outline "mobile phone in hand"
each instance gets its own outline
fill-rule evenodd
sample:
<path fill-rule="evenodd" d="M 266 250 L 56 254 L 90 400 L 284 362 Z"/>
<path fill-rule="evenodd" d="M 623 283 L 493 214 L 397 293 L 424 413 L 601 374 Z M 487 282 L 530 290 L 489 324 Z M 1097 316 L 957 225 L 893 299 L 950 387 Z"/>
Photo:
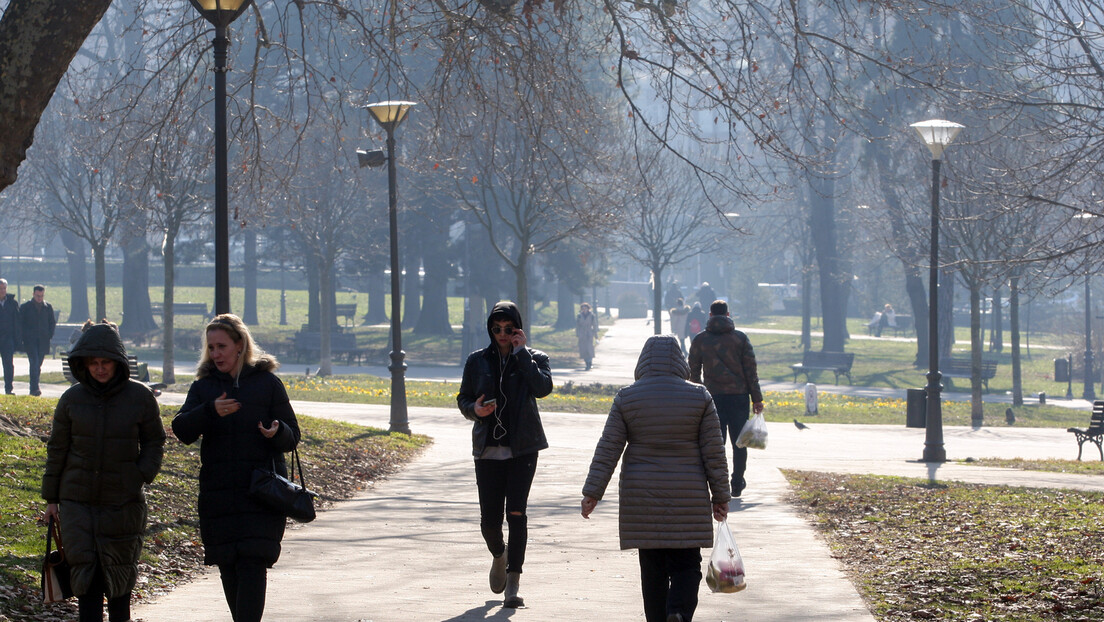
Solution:
<path fill-rule="evenodd" d="M 493 398 L 488 400 L 484 400 L 482 404 L 483 406 L 484 407 L 491 406 L 495 406 L 496 404 L 496 399 Z"/>

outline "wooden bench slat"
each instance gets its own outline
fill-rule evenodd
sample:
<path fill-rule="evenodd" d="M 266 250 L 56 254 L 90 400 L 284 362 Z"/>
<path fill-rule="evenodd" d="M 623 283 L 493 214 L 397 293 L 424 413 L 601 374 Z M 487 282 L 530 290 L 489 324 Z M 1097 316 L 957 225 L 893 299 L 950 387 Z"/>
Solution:
<path fill-rule="evenodd" d="M 1102 461 L 1104 461 L 1104 401 L 1094 401 L 1089 427 L 1085 429 L 1071 427 L 1066 430 L 1075 435 L 1075 439 L 1078 444 L 1078 462 L 1082 457 L 1083 443 L 1090 442 L 1096 445 Z"/>
<path fill-rule="evenodd" d="M 972 378 L 972 361 L 970 358 L 958 357 L 946 357 L 941 359 L 939 363 L 940 371 L 944 377 L 953 378 Z M 988 381 L 995 377 L 998 364 L 996 360 L 984 358 L 981 362 L 980 377 L 985 390 L 989 391 Z"/>

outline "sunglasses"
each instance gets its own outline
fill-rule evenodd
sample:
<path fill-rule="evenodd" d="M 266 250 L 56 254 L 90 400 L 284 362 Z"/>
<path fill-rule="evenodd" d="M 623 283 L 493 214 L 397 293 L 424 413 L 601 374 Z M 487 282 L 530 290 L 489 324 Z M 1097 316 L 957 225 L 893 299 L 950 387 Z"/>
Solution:
<path fill-rule="evenodd" d="M 491 330 L 494 335 L 497 335 L 503 332 L 507 335 L 513 335 L 516 329 L 512 326 L 500 326 L 496 325 L 492 326 Z"/>

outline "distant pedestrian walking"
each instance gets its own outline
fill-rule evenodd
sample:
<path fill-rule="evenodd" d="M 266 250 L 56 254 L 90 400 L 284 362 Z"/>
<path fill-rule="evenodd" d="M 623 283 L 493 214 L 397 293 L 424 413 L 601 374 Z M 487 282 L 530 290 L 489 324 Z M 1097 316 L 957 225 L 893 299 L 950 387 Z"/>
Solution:
<path fill-rule="evenodd" d="M 749 418 L 749 398 L 757 415 L 764 409 L 763 396 L 760 388 L 754 351 L 746 333 L 736 330 L 726 302 L 718 300 L 712 303 L 706 330 L 694 337 L 690 346 L 689 363 L 692 382 L 705 384 L 716 406 L 721 425 L 722 438 L 730 437 L 733 449 L 732 495 L 739 498 L 746 485 L 745 474 L 748 449 L 736 447 L 736 441 L 742 428 Z"/>
<path fill-rule="evenodd" d="M 702 309 L 708 309 L 712 302 L 717 299 L 717 295 L 708 282 L 703 282 L 696 293 L 696 297 Z"/>
<path fill-rule="evenodd" d="M 489 576 L 490 590 L 496 594 L 504 592 L 504 607 L 517 608 L 525 603 L 518 593 L 527 544 L 527 501 L 537 465 L 538 452 L 548 447 L 536 400 L 551 393 L 553 386 L 548 355 L 528 347 L 520 312 L 514 302 L 502 301 L 495 305 L 487 321 L 487 328 L 491 343 L 485 348 L 470 354 L 465 363 L 457 404 L 464 417 L 474 422 L 472 436 L 476 481 L 479 499 L 481 532 L 487 547 L 493 557 Z M 508 545 L 503 534 L 503 514 L 509 529 Z"/>
<path fill-rule="evenodd" d="M 596 316 L 591 311 L 589 303 L 583 302 L 580 306 L 580 311 L 576 318 L 576 325 L 575 330 L 580 358 L 584 361 L 587 370 L 591 369 L 593 359 L 595 355 L 595 344 L 598 337 L 598 324 Z"/>
<path fill-rule="evenodd" d="M 199 508 L 200 532 L 204 547 L 204 564 L 218 566 L 223 590 L 234 622 L 260 622 L 265 608 L 268 569 L 278 561 L 287 518 L 257 503 L 248 494 L 254 469 L 273 469 L 286 478 L 288 474 L 284 453 L 293 450 L 300 441 L 300 428 L 283 384 L 275 372 L 279 362 L 256 346 L 246 325 L 234 314 L 219 314 L 205 328 L 196 378 L 190 387 L 184 404 L 173 420 L 172 428 L 179 441 L 189 445 L 200 439 Z"/>
<path fill-rule="evenodd" d="M 638 549 L 646 622 L 692 621 L 697 605 L 701 577 L 701 547 L 711 547 L 713 531 L 710 516 L 719 520 L 726 519 L 730 498 L 724 446 L 715 407 L 706 389 L 688 381 L 690 370 L 674 337 L 663 335 L 650 337 L 643 347 L 635 371 L 636 382 L 620 390 L 614 400 L 582 491 L 582 516 L 588 518 L 604 494 L 617 465 L 621 461 L 619 488 L 619 532 L 621 549 Z"/>
<path fill-rule="evenodd" d="M 52 306 L 44 300 L 45 286 L 39 284 L 34 286 L 31 300 L 24 302 L 20 307 L 21 331 L 24 349 L 27 354 L 29 365 L 30 395 L 37 396 L 41 395 L 39 384 L 42 364 L 46 355 L 50 350 L 50 342 L 53 336 L 56 324 L 56 318 Z"/>
<path fill-rule="evenodd" d="M 687 315 L 685 326 L 686 335 L 691 339 L 705 329 L 708 317 L 700 303 L 695 302 L 693 307 Z"/>
<path fill-rule="evenodd" d="M 685 342 L 687 335 L 687 318 L 691 310 L 691 308 L 685 304 L 684 299 L 680 297 L 670 309 L 670 320 L 672 331 L 678 339 L 680 347 L 685 354 L 686 348 Z"/>
<path fill-rule="evenodd" d="M 19 304 L 14 294 L 7 294 L 7 283 L 6 279 L 0 279 L 0 357 L 3 369 L 5 394 L 14 395 L 13 383 L 14 373 L 14 351 L 22 346 L 21 326 Z"/>

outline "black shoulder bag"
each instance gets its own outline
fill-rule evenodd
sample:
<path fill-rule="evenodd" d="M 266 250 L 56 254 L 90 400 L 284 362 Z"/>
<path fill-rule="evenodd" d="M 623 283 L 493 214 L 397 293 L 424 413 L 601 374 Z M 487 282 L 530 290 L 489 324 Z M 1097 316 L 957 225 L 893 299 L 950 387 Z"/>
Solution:
<path fill-rule="evenodd" d="M 301 462 L 296 449 L 293 449 L 293 459 L 290 470 L 291 481 L 276 472 L 274 458 L 269 468 L 254 468 L 249 493 L 250 498 L 266 508 L 299 522 L 306 523 L 313 521 L 316 517 L 314 498 L 320 496 L 306 488 Z M 296 464 L 298 466 L 300 484 L 294 482 Z"/>

